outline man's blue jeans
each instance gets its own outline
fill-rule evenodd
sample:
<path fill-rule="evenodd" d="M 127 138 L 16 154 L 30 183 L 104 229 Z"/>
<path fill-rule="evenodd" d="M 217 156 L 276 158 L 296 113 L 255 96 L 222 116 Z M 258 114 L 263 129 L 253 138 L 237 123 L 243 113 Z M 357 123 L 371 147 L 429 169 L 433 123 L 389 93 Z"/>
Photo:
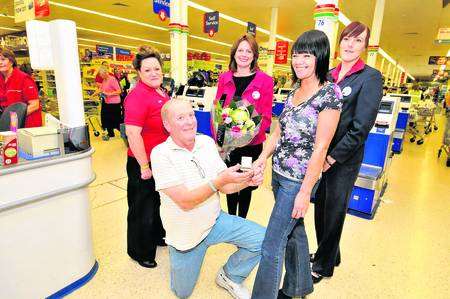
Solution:
<path fill-rule="evenodd" d="M 265 228 L 255 223 L 237 216 L 232 216 L 226 213 L 221 212 L 215 224 L 209 234 L 202 242 L 192 249 L 185 251 L 179 251 L 169 245 L 169 251 L 171 267 L 171 288 L 178 298 L 186 298 L 190 296 L 196 284 L 204 257 L 209 246 L 220 243 L 229 243 L 237 246 L 238 250 L 231 255 L 223 268 L 228 278 L 237 283 L 241 283 L 250 273 L 260 260 L 261 252 L 261 247 L 265 232 Z"/>
<path fill-rule="evenodd" d="M 291 217 L 292 210 L 296 196 L 300 189 L 301 183 L 289 179 L 274 172 L 272 174 L 272 186 L 275 199 L 275 204 L 270 218 L 262 248 L 262 255 L 253 290 L 252 299 L 273 299 L 277 298 L 280 282 L 282 275 L 283 257 L 284 255 L 286 272 L 282 289 L 284 294 L 293 297 L 300 297 L 309 294 L 313 291 L 313 286 L 309 261 L 309 252 L 307 236 L 305 230 L 303 218 L 297 220 Z"/>

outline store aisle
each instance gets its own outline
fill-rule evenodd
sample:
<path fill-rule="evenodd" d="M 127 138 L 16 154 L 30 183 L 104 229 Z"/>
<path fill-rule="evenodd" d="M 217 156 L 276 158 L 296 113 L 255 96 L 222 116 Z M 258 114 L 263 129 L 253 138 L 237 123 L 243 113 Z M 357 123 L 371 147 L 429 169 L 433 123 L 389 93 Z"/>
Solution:
<path fill-rule="evenodd" d="M 369 221 L 348 215 L 341 244 L 343 259 L 341 266 L 337 268 L 332 279 L 323 281 L 315 286 L 315 291 L 309 298 L 448 298 L 450 291 L 448 280 L 450 273 L 450 239 L 447 229 L 450 225 L 450 168 L 445 167 L 444 159 L 437 160 L 437 152 L 442 140 L 442 129 L 427 137 L 424 144 L 420 146 L 407 142 L 402 154 L 394 158 L 391 167 L 389 186 L 374 220 Z M 167 248 L 159 248 L 157 255 L 158 267 L 154 269 L 145 269 L 133 262 L 126 254 L 126 221 L 127 205 L 126 201 L 125 144 L 118 138 L 105 142 L 93 137 L 93 141 L 96 151 L 94 155 L 94 168 L 98 178 L 90 188 L 95 252 L 100 268 L 93 280 L 70 296 L 70 298 L 175 298 L 169 290 L 169 269 Z M 216 272 L 233 250 L 232 246 L 220 245 L 212 248 L 207 253 L 198 284 L 191 298 L 231 298 L 226 291 L 216 286 L 214 281 Z M 269 188 L 270 178 L 267 174 L 264 185 L 255 192 L 248 218 L 266 226 L 274 198 Z M 305 220 L 311 248 L 315 248 L 313 209 L 312 205 Z M 246 283 L 251 288 L 255 275 L 254 271 Z M 439 125 L 443 126 L 441 117 Z"/>

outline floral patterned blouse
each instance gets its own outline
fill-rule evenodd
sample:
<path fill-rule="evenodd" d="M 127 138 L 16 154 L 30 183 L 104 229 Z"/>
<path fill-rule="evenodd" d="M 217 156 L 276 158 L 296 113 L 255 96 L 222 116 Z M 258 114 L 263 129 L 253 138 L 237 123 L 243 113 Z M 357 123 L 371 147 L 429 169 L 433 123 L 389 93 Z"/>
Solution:
<path fill-rule="evenodd" d="M 305 176 L 308 164 L 313 152 L 319 113 L 324 110 L 329 109 L 341 110 L 342 106 L 342 95 L 339 86 L 333 83 L 327 82 L 317 93 L 301 104 L 294 106 L 292 102 L 296 89 L 289 94 L 285 102 L 285 106 L 279 118 L 279 122 L 281 131 L 281 135 L 274 152 L 273 157 L 273 171 L 289 179 L 301 182 Z"/>

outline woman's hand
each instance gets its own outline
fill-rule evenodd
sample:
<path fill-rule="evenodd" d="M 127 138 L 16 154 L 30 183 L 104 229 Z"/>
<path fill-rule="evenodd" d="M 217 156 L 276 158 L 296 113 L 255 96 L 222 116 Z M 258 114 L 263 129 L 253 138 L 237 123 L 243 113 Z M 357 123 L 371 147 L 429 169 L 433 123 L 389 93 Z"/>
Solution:
<path fill-rule="evenodd" d="M 264 172 L 266 165 L 267 159 L 263 157 L 260 156 L 255 162 L 254 160 L 252 167 L 255 173 L 264 173 Z"/>
<path fill-rule="evenodd" d="M 297 195 L 295 199 L 294 205 L 291 217 L 297 219 L 301 218 L 304 218 L 308 210 L 310 202 L 310 196 L 312 195 L 300 191 Z"/>
<path fill-rule="evenodd" d="M 150 179 L 152 176 L 152 172 L 150 168 L 146 168 L 148 169 L 141 169 L 141 179 L 146 180 Z"/>

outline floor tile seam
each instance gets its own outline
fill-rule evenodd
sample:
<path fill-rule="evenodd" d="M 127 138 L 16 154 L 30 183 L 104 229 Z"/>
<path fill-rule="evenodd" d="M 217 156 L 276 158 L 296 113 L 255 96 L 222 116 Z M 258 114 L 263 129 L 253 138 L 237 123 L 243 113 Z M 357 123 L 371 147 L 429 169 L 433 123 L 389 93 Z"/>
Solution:
<path fill-rule="evenodd" d="M 118 199 L 107 202 L 98 206 L 92 208 L 92 210 L 96 210 L 97 209 L 105 206 L 119 201 L 127 198 L 127 196 L 125 196 L 118 198 Z"/>

